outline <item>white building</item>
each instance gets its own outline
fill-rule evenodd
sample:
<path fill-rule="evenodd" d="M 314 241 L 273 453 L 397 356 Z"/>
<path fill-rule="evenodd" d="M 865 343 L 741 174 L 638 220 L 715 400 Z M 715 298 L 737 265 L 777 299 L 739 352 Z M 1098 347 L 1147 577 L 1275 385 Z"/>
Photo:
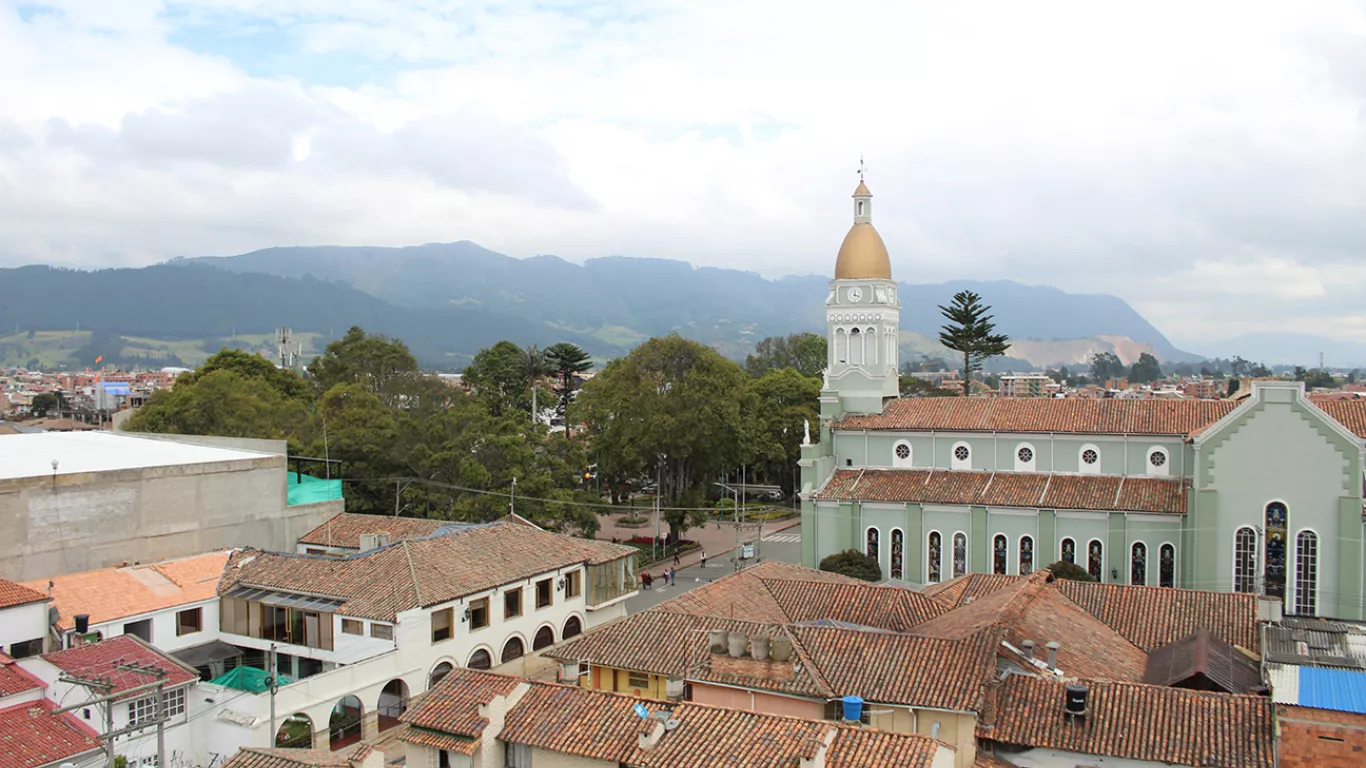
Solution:
<path fill-rule="evenodd" d="M 49 620 L 49 598 L 43 593 L 0 578 L 0 653 L 6 653 L 13 658 L 21 658 L 36 655 L 46 650 Z"/>

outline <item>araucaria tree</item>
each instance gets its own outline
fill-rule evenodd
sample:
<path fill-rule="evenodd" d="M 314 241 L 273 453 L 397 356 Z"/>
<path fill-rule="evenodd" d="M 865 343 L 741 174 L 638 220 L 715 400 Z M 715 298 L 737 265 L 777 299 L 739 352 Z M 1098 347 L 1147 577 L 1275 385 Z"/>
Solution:
<path fill-rule="evenodd" d="M 954 295 L 950 306 L 938 306 L 942 314 L 950 323 L 942 327 L 940 334 L 941 343 L 947 348 L 963 355 L 963 393 L 965 397 L 971 395 L 971 373 L 981 369 L 985 360 L 992 356 L 1004 354 L 1010 346 L 1008 336 L 996 333 L 992 315 L 987 314 L 991 307 L 981 304 L 981 296 L 971 291 L 960 291 Z"/>
<path fill-rule="evenodd" d="M 569 436 L 567 409 L 569 401 L 575 391 L 578 376 L 592 369 L 593 365 L 590 355 L 577 345 L 567 342 L 559 342 L 547 348 L 543 353 L 556 380 L 555 390 L 558 400 L 557 409 L 558 415 L 565 419 L 566 435 Z"/>

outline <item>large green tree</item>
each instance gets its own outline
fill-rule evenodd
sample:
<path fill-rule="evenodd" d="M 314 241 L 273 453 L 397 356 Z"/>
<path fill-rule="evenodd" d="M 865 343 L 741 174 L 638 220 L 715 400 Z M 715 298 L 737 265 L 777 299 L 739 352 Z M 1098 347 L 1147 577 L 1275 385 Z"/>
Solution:
<path fill-rule="evenodd" d="M 947 348 L 961 354 L 963 361 L 963 396 L 970 395 L 972 373 L 981 369 L 984 362 L 990 357 L 1004 354 L 1010 346 L 1008 336 L 996 333 L 992 315 L 987 314 L 991 308 L 981 303 L 981 297 L 973 291 L 960 291 L 954 295 L 951 304 L 947 306 L 940 305 L 941 314 L 950 322 L 941 328 L 940 341 Z"/>
<path fill-rule="evenodd" d="M 746 357 L 745 371 L 755 378 L 760 378 L 772 371 L 790 368 L 807 377 L 820 377 L 827 364 L 827 341 L 825 337 L 812 333 L 799 333 L 781 337 L 767 337 L 757 344 L 754 352 Z"/>
<path fill-rule="evenodd" d="M 659 477 L 659 494 L 668 507 L 701 507 L 706 483 L 745 462 L 753 450 L 744 440 L 752 432 L 744 422 L 753 413 L 748 377 L 739 367 L 709 347 L 673 334 L 648 340 L 625 357 L 611 362 L 583 387 L 575 406 L 590 431 L 592 449 L 600 468 L 610 476 L 626 478 Z M 665 515 L 673 532 L 679 536 L 699 518 L 677 509 Z"/>
<path fill-rule="evenodd" d="M 555 392 L 558 400 L 557 409 L 558 414 L 565 419 L 566 435 L 569 435 L 567 413 L 568 403 L 576 390 L 579 375 L 591 370 L 593 365 L 589 354 L 577 345 L 567 342 L 559 342 L 547 348 L 545 354 L 556 380 Z"/>
<path fill-rule="evenodd" d="M 309 376 L 315 383 L 319 392 L 325 392 L 340 384 L 359 384 L 377 396 L 387 405 L 394 406 L 404 400 L 406 386 L 419 376 L 420 369 L 415 358 L 402 341 L 375 334 L 368 334 L 360 327 L 352 326 L 343 338 L 329 343 L 323 354 L 313 360 L 308 367 Z"/>
<path fill-rule="evenodd" d="M 752 384 L 755 433 L 753 460 L 759 464 L 760 477 L 782 488 L 785 494 L 792 494 L 796 482 L 796 469 L 800 454 L 800 446 L 808 423 L 814 431 L 813 438 L 818 440 L 820 379 L 804 375 L 792 367 L 769 372 Z"/>
<path fill-rule="evenodd" d="M 235 350 L 224 350 L 211 356 L 201 368 L 179 377 L 172 389 L 155 392 L 131 417 L 126 427 L 130 431 L 227 436 L 272 439 L 289 439 L 296 447 L 299 430 L 306 426 L 310 406 L 308 386 L 295 372 L 277 368 L 273 363 L 256 355 Z"/>
<path fill-rule="evenodd" d="M 1124 364 L 1114 352 L 1094 353 L 1091 363 L 1092 376 L 1102 387 L 1106 380 L 1124 377 L 1128 371 Z"/>
<path fill-rule="evenodd" d="M 1131 383 L 1148 384 L 1156 381 L 1162 378 L 1161 363 L 1152 355 L 1144 351 L 1129 370 L 1128 376 Z"/>
<path fill-rule="evenodd" d="M 504 340 L 478 352 L 463 373 L 463 381 L 483 400 L 495 416 L 521 409 L 523 398 L 527 390 L 528 381 L 523 364 L 523 350 L 512 342 Z"/>

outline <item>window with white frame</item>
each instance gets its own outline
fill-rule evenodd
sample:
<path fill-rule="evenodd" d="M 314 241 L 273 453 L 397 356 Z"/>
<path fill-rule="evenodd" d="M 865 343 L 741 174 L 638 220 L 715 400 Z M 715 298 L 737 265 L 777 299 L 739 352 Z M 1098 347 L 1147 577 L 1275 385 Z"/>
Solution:
<path fill-rule="evenodd" d="M 1146 545 L 1142 542 L 1135 542 L 1131 548 L 1130 579 L 1130 585 L 1141 586 L 1147 586 L 1147 552 Z"/>
<path fill-rule="evenodd" d="M 1035 449 L 1030 443 L 1022 443 L 1016 446 L 1014 467 L 1016 471 L 1034 471 L 1036 466 L 1036 454 Z"/>
<path fill-rule="evenodd" d="M 157 718 L 157 708 L 156 695 L 135 699 L 128 704 L 130 726 L 135 726 L 141 723 L 154 723 Z M 186 697 L 184 688 L 165 691 L 163 695 L 166 716 L 171 717 L 185 713 Z"/>
<path fill-rule="evenodd" d="M 913 453 L 911 444 L 907 441 L 901 440 L 894 445 L 893 452 L 893 461 L 892 463 L 894 467 L 909 467 L 913 466 Z"/>
<path fill-rule="evenodd" d="M 956 442 L 951 451 L 951 469 L 960 470 L 968 470 L 972 469 L 971 453 L 971 447 L 965 442 Z"/>
<path fill-rule="evenodd" d="M 1233 591 L 1243 593 L 1253 593 L 1257 592 L 1256 581 L 1256 576 L 1258 564 L 1258 538 L 1257 533 L 1252 527 L 1240 527 L 1235 533 L 1234 553 Z"/>
<path fill-rule="evenodd" d="M 1098 446 L 1091 444 L 1087 444 L 1082 446 L 1079 452 L 1079 471 L 1082 473 L 1088 473 L 1097 474 L 1101 472 L 1101 454 Z"/>
<path fill-rule="evenodd" d="M 1154 446 L 1149 449 L 1147 453 L 1147 474 L 1154 475 L 1168 475 L 1170 471 L 1170 456 L 1165 448 Z"/>
<path fill-rule="evenodd" d="M 1317 580 L 1318 562 L 1316 533 L 1306 530 L 1299 533 L 1296 538 L 1295 593 L 1295 612 L 1300 615 L 1312 616 L 1316 615 L 1317 603 Z"/>

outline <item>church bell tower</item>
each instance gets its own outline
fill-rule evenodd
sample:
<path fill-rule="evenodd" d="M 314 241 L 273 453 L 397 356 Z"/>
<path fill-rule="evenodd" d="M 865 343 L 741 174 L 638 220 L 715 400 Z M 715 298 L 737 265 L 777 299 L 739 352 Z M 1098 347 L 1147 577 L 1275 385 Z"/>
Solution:
<path fill-rule="evenodd" d="M 899 301 L 896 284 L 891 275 L 889 255 L 881 238 L 871 222 L 872 196 L 860 172 L 860 181 L 853 195 L 853 223 L 840 246 L 826 304 L 828 341 L 827 389 L 838 393 L 841 411 L 845 413 L 881 413 L 885 399 L 899 395 Z"/>

